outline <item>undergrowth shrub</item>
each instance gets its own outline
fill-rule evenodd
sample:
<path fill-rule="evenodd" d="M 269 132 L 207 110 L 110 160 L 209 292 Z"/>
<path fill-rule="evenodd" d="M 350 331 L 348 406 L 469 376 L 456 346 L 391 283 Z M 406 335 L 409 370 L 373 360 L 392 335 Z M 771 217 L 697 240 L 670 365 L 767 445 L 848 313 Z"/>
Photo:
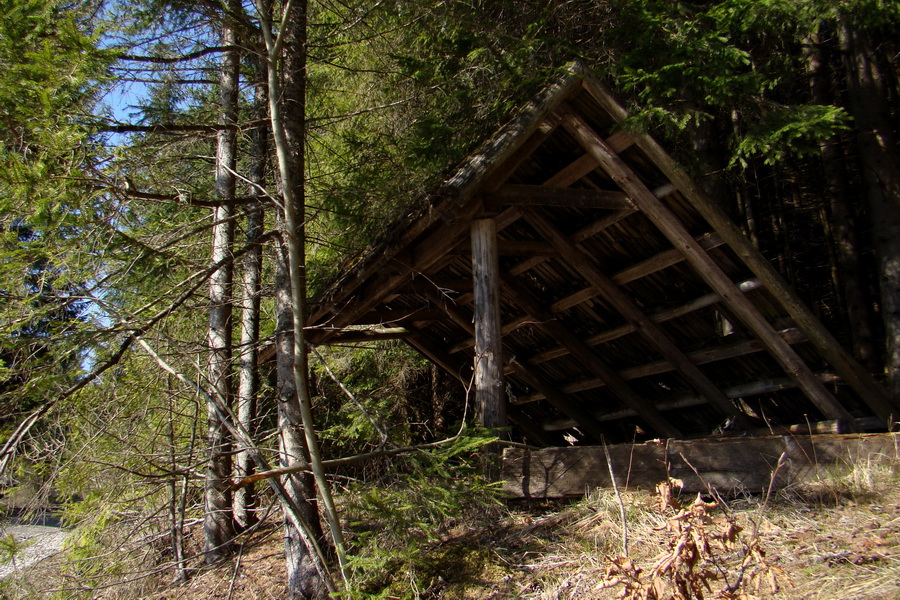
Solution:
<path fill-rule="evenodd" d="M 452 528 L 484 517 L 500 507 L 499 484 L 486 481 L 473 453 L 497 439 L 477 430 L 466 430 L 446 446 L 416 454 L 403 460 L 403 466 L 378 485 L 363 483 L 349 488 L 346 503 L 346 517 L 350 527 L 349 540 L 352 545 L 350 564 L 353 575 L 350 598 L 357 599 L 393 598 L 404 599 L 421 598 L 421 591 L 433 587 L 438 576 L 429 567 L 429 554 L 423 550 L 434 548 Z"/>

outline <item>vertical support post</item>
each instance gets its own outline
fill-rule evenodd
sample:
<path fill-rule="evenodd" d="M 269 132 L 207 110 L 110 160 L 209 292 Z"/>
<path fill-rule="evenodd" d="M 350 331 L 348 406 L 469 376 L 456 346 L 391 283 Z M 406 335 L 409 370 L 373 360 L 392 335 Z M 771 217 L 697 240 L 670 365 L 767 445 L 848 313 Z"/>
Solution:
<path fill-rule="evenodd" d="M 493 429 L 506 427 L 507 420 L 502 358 L 502 340 L 500 310 L 500 280 L 496 222 L 491 218 L 475 219 L 471 227 L 472 264 L 475 310 L 475 378 L 476 402 L 480 426 Z M 488 452 L 486 474 L 493 479 L 499 478 L 499 447 L 489 447 Z"/>

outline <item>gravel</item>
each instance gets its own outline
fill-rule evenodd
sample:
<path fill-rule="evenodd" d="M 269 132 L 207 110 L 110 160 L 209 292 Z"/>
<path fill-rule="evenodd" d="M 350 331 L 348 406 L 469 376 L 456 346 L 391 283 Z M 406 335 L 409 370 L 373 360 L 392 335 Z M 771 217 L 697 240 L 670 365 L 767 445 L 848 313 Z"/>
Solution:
<path fill-rule="evenodd" d="M 18 570 L 24 569 L 60 551 L 68 533 L 57 527 L 34 525 L 13 525 L 0 530 L 0 536 L 13 535 L 17 541 L 25 546 L 15 555 L 13 560 L 0 564 L 0 579 L 4 578 Z"/>

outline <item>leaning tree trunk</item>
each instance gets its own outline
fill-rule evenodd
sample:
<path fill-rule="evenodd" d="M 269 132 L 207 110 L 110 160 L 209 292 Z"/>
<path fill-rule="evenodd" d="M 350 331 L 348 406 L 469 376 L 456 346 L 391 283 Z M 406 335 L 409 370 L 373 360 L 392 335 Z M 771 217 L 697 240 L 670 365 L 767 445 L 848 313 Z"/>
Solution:
<path fill-rule="evenodd" d="M 885 331 L 885 368 L 890 391 L 896 396 L 900 396 L 900 157 L 888 103 L 884 78 L 866 33 L 844 18 L 840 24 L 841 45 L 844 55 L 850 93 L 851 112 L 854 118 L 864 183 L 872 222 L 878 268 L 882 317 Z"/>
<path fill-rule="evenodd" d="M 245 256 L 243 263 L 242 319 L 240 359 L 240 371 L 237 400 L 239 421 L 246 431 L 255 439 L 258 408 L 259 385 L 258 352 L 260 320 L 260 300 L 262 257 L 262 245 L 257 242 L 263 231 L 264 213 L 261 206 L 248 210 L 246 236 L 247 242 L 252 248 Z M 251 163 L 248 176 L 251 195 L 258 195 L 261 189 L 265 189 L 265 174 L 268 146 L 267 141 L 265 67 L 264 62 L 257 70 L 257 82 L 255 86 L 254 112 L 257 123 L 251 131 Z M 253 510 L 258 504 L 253 486 L 246 486 L 235 491 L 233 501 L 235 523 L 242 528 L 249 527 L 256 522 Z M 235 455 L 235 476 L 240 479 L 253 473 L 253 461 L 248 451 L 241 451 Z"/>
<path fill-rule="evenodd" d="M 233 208 L 230 202 L 235 198 L 236 132 L 239 67 L 239 57 L 236 49 L 224 52 L 220 82 L 220 95 L 221 111 L 219 124 L 227 126 L 221 128 L 217 137 L 215 184 L 217 196 L 224 203 L 214 210 L 212 263 L 227 260 L 232 253 L 234 240 Z M 214 562 L 227 554 L 234 535 L 230 486 L 232 445 L 215 405 L 208 405 L 208 458 L 205 489 L 205 556 L 208 563 Z M 209 379 L 213 392 L 225 406 L 231 406 L 233 397 L 233 382 L 231 365 L 232 343 L 232 292 L 233 266 L 229 261 L 210 277 L 210 323 L 208 339 L 210 351 L 208 367 Z M 235 45 L 235 33 L 226 20 L 223 24 L 222 43 L 226 47 Z"/>

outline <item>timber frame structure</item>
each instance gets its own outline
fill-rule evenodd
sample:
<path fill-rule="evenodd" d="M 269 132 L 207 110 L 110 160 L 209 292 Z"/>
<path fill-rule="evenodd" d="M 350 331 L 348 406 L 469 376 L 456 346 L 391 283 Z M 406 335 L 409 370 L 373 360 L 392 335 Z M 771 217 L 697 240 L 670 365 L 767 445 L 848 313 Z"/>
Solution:
<path fill-rule="evenodd" d="M 533 101 L 457 169 L 420 213 L 393 227 L 393 235 L 349 265 L 318 302 L 309 320 L 309 339 L 314 345 L 400 337 L 466 385 L 473 383 L 480 422 L 489 428 L 509 425 L 530 444 L 542 446 L 709 436 L 721 423 L 734 423 L 737 430 L 831 420 L 847 431 L 884 427 L 899 413 L 900 404 L 841 347 L 758 250 L 650 136 L 621 129 L 626 113 L 601 82 L 576 66 Z"/>

